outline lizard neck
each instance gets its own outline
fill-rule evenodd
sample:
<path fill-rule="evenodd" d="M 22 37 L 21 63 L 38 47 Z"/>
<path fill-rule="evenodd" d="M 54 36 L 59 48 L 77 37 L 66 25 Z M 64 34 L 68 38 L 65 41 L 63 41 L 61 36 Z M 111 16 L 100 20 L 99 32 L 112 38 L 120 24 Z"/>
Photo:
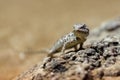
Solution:
<path fill-rule="evenodd" d="M 75 30 L 73 30 L 73 32 L 76 37 L 85 38 L 86 37 L 85 34 Z"/>
<path fill-rule="evenodd" d="M 87 41 L 86 40 L 87 35 L 84 33 L 77 31 L 74 30 L 73 32 L 75 36 L 81 40 L 81 42 Z"/>

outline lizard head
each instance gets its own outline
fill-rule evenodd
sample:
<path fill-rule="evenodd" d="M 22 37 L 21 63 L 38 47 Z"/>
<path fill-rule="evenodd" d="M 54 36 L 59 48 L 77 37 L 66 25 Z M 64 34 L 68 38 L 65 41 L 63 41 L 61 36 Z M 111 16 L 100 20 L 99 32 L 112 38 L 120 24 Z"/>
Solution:
<path fill-rule="evenodd" d="M 89 35 L 89 30 L 86 24 L 75 24 L 74 26 L 73 24 L 74 31 L 78 33 L 78 34 L 82 36 L 82 35 L 85 36 L 85 37 Z"/>

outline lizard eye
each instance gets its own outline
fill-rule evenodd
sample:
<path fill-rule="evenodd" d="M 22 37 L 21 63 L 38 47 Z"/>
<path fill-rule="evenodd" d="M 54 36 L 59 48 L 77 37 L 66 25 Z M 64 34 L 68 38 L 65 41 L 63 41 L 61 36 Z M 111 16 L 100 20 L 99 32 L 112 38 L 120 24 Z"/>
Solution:
<path fill-rule="evenodd" d="M 73 25 L 74 30 L 85 29 L 87 28 L 86 24 L 77 24 Z"/>
<path fill-rule="evenodd" d="M 86 28 L 86 25 L 84 24 L 82 24 L 80 28 Z"/>

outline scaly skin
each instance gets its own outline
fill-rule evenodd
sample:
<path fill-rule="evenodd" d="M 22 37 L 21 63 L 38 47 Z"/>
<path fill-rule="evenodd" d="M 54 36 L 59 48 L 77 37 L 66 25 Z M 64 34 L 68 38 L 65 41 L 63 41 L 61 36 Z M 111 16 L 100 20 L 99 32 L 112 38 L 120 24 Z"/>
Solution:
<path fill-rule="evenodd" d="M 75 52 L 76 51 L 83 48 L 82 47 L 83 44 L 86 40 L 86 38 L 89 34 L 89 30 L 85 24 L 76 24 L 73 26 L 74 30 L 73 31 L 65 35 L 58 40 L 57 41 L 53 46 L 48 52 L 49 53 L 48 56 L 53 56 L 54 53 L 60 52 L 64 53 L 66 49 L 75 48 Z M 77 45 L 80 45 L 80 48 L 78 49 L 77 50 Z"/>

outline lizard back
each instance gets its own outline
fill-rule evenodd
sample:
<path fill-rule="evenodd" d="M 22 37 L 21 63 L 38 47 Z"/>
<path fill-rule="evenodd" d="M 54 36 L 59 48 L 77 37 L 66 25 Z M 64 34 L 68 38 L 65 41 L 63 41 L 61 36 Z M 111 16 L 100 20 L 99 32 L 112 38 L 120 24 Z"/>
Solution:
<path fill-rule="evenodd" d="M 76 45 L 80 43 L 81 41 L 82 40 L 75 36 L 76 35 L 72 32 L 71 32 L 62 37 L 58 40 L 57 41 L 50 50 L 49 54 L 50 53 L 56 53 L 61 51 L 64 44 L 67 42 L 65 49 L 67 49 L 71 48 Z"/>

